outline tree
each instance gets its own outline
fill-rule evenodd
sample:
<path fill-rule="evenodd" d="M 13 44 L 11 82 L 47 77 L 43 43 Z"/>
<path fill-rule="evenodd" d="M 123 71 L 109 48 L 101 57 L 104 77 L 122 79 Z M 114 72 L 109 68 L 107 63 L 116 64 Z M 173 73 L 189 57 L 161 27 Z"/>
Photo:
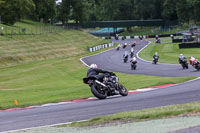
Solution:
<path fill-rule="evenodd" d="M 58 5 L 57 6 L 57 13 L 58 11 L 57 15 L 58 19 L 62 21 L 63 25 L 64 23 L 65 25 L 66 21 L 67 23 L 70 17 L 70 12 L 72 8 L 72 1 L 70 0 L 62 0 L 62 2 Z"/>
<path fill-rule="evenodd" d="M 24 15 L 30 14 L 34 9 L 34 4 L 32 0 L 7 0 L 3 2 L 2 1 L 2 0 L 1 1 L 0 10 L 0 14 L 2 17 L 3 24 L 4 23 L 9 25 L 13 25 L 16 21 L 18 21 L 22 18 L 26 16 Z"/>
<path fill-rule="evenodd" d="M 72 0 L 72 17 L 71 15 L 72 19 L 73 19 L 77 22 L 75 23 L 83 23 L 87 21 L 89 16 L 88 17 L 87 11 L 88 7 L 88 3 L 87 0 Z"/>
<path fill-rule="evenodd" d="M 56 0 L 33 0 L 36 6 L 35 15 L 34 15 L 36 20 L 37 20 L 41 21 L 39 20 L 43 19 L 45 23 L 49 22 L 50 19 L 51 21 L 55 18 L 56 12 Z"/>
<path fill-rule="evenodd" d="M 179 22 L 182 23 L 186 22 L 189 23 L 189 13 L 187 0 L 176 0 L 176 10 Z"/>
<path fill-rule="evenodd" d="M 176 0 L 164 0 L 162 14 L 163 18 L 167 20 L 177 20 L 176 5 Z"/>
<path fill-rule="evenodd" d="M 191 13 L 193 20 L 194 18 L 195 23 L 199 21 L 200 21 L 200 16 L 199 11 L 200 13 L 200 7 L 199 9 L 200 5 L 200 0 L 188 0 L 189 7 L 190 5 L 189 11 L 193 13 Z"/>

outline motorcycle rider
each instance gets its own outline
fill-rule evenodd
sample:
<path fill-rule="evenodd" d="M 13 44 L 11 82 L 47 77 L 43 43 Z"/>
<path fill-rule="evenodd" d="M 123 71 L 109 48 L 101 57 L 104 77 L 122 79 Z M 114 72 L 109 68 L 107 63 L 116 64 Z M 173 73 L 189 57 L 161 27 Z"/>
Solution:
<path fill-rule="evenodd" d="M 120 49 L 121 45 L 122 44 L 118 44 L 117 49 L 118 51 Z"/>
<path fill-rule="evenodd" d="M 191 56 L 189 60 L 190 64 L 190 65 L 194 66 L 199 64 L 199 62 L 196 58 Z"/>
<path fill-rule="evenodd" d="M 153 57 L 154 60 L 156 56 L 157 58 L 158 56 L 158 60 L 159 58 L 158 51 L 157 53 L 156 51 Z"/>
<path fill-rule="evenodd" d="M 123 48 L 126 48 L 127 47 L 127 43 L 124 43 Z"/>
<path fill-rule="evenodd" d="M 155 52 L 154 56 L 153 57 L 153 64 L 156 64 L 158 61 L 159 57 L 158 52 Z M 157 60 L 157 61 L 156 62 L 156 60 Z"/>
<path fill-rule="evenodd" d="M 98 79 L 96 80 L 103 81 L 103 78 L 106 76 L 103 74 L 98 74 L 101 73 L 107 73 L 112 74 L 112 72 L 107 71 L 97 68 L 99 67 L 95 64 L 91 64 L 90 67 L 87 72 L 87 77 L 89 77 L 94 76 Z"/>
<path fill-rule="evenodd" d="M 133 57 L 130 62 L 133 64 L 136 64 L 137 62 L 136 57 Z"/>
<path fill-rule="evenodd" d="M 128 52 L 126 50 L 123 56 L 124 58 L 128 58 Z"/>
<path fill-rule="evenodd" d="M 184 55 L 182 54 L 180 54 L 179 59 L 179 64 L 182 64 L 184 62 L 182 61 L 186 59 Z"/>
<path fill-rule="evenodd" d="M 123 56 L 124 63 L 126 63 L 128 60 L 128 52 L 126 50 Z"/>
<path fill-rule="evenodd" d="M 132 58 L 134 55 L 134 49 L 133 46 L 130 50 L 130 54 Z"/>

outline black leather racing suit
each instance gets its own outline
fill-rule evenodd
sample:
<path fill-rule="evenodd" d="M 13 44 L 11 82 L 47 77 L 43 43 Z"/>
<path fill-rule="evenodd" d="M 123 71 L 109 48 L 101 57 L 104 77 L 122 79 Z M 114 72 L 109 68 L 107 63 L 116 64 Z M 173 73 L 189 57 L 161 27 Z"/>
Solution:
<path fill-rule="evenodd" d="M 104 75 L 105 74 L 100 74 L 99 76 L 99 73 L 113 73 L 111 72 L 100 69 L 96 68 L 91 68 L 89 69 L 88 69 L 87 73 L 87 77 L 93 76 L 98 77 L 96 78 L 100 81 L 103 81 Z"/>

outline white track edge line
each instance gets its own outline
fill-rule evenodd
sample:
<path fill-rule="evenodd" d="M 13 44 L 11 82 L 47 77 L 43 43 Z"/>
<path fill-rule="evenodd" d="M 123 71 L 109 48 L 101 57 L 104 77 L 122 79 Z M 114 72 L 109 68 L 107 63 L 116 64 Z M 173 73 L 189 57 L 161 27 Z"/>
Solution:
<path fill-rule="evenodd" d="M 74 122 L 68 122 L 64 123 L 52 124 L 49 125 L 41 126 L 29 128 L 20 129 L 7 131 L 0 132 L 1 133 L 6 133 L 4 132 L 9 133 L 21 131 L 24 131 L 33 129 L 37 129 L 42 128 L 56 126 L 63 125 L 67 124 L 66 125 L 73 123 Z M 75 121 L 78 122 L 82 122 L 90 120 L 88 119 L 89 120 L 85 120 Z"/>
<path fill-rule="evenodd" d="M 136 57 L 141 60 L 145 62 L 152 63 L 151 61 L 148 61 L 140 57 L 139 58 L 139 53 L 144 49 L 150 44 L 151 44 L 151 41 L 148 41 L 148 44 L 136 53 Z M 167 64 L 163 63 L 159 63 L 157 64 L 168 65 L 178 66 L 178 64 Z M 146 39 L 146 41 L 147 41 L 147 40 Z"/>

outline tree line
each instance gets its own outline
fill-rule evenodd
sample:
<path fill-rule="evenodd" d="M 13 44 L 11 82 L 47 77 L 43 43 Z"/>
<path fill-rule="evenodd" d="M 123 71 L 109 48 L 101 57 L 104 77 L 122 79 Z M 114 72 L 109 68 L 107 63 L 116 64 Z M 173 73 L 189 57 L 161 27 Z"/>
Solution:
<path fill-rule="evenodd" d="M 174 20 L 178 20 L 180 24 L 184 23 L 188 23 L 192 21 L 196 23 L 200 21 L 200 0 L 62 0 L 62 2 L 57 3 L 56 0 L 0 0 L 0 14 L 2 22 L 6 24 L 13 25 L 17 21 L 21 19 L 26 18 L 39 21 L 43 21 L 45 23 L 49 23 L 57 21 L 62 21 L 63 24 L 69 22 L 71 19 L 77 23 L 84 23 L 88 21 L 101 21 L 124 20 L 138 20 L 157 19 Z"/>

